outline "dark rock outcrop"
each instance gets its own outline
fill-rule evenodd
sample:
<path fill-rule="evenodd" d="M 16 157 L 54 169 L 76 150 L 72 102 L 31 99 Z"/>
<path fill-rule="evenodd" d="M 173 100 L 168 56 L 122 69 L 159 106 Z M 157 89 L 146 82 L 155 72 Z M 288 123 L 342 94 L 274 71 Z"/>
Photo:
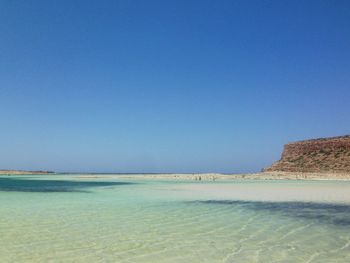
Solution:
<path fill-rule="evenodd" d="M 272 171 L 301 172 L 350 172 L 350 135 L 316 139 L 294 142 L 286 144 L 280 160 L 275 163 L 270 167 L 263 170 L 267 172 Z"/>

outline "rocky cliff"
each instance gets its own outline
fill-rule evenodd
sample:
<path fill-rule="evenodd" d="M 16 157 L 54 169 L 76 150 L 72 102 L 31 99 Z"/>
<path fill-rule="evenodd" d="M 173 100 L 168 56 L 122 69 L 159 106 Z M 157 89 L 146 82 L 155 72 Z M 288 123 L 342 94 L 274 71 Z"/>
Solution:
<path fill-rule="evenodd" d="M 266 171 L 306 172 L 350 172 L 350 135 L 336 137 L 315 139 L 295 142 L 289 143 L 284 146 L 284 149 L 280 160 L 275 163 L 270 167 L 263 170 Z"/>

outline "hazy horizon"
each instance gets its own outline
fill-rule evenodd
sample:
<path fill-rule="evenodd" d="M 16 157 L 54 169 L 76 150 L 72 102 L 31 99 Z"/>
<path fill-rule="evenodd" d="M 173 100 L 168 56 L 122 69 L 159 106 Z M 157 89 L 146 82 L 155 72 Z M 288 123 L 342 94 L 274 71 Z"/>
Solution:
<path fill-rule="evenodd" d="M 350 102 L 350 1 L 317 1 L 109 1 L 61 1 L 53 2 L 1 1 L 0 6 L 0 146 L 0 169 L 43 170 L 78 172 L 180 173 L 213 172 L 225 173 L 256 172 L 278 160 L 285 143 L 298 140 L 350 134 L 349 108 Z"/>

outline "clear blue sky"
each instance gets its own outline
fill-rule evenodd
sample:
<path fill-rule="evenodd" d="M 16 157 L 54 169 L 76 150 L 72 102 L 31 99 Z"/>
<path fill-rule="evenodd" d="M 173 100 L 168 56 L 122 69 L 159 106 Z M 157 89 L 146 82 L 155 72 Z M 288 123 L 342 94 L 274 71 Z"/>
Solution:
<path fill-rule="evenodd" d="M 8 1 L 0 1 L 0 168 L 15 169 L 46 169 L 60 171 L 126 172 L 239 172 L 258 171 L 279 158 L 283 146 L 286 142 L 309 138 L 350 134 L 350 1 L 249 1 L 131 1 Z"/>

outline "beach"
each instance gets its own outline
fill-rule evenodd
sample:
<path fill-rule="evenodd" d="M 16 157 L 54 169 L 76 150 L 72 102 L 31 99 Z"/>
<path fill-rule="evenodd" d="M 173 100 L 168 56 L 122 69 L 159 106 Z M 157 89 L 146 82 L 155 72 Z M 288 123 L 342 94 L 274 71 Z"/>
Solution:
<path fill-rule="evenodd" d="M 350 180 L 350 173 L 328 173 L 330 172 L 318 173 L 288 172 L 277 171 L 277 172 L 246 173 L 234 174 L 210 173 L 184 173 L 146 174 L 103 174 L 107 177 L 112 178 L 116 176 L 119 178 L 132 179 L 139 179 L 141 178 L 147 180 L 147 179 L 178 180 L 212 181 L 221 180 L 331 180 L 343 180 L 347 181 Z M 79 175 L 80 178 L 91 178 L 102 175 L 96 175 L 87 174 L 83 175 Z"/>

